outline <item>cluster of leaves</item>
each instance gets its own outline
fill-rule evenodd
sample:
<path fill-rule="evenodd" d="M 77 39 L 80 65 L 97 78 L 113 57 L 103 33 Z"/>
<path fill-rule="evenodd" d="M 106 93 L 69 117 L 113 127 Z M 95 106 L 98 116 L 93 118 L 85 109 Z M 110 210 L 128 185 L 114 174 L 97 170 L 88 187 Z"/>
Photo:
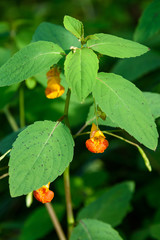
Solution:
<path fill-rule="evenodd" d="M 81 22 L 68 16 L 64 17 L 64 24 L 65 28 L 51 23 L 41 23 L 34 35 L 31 43 L 17 53 L 3 65 L 0 71 L 0 85 L 3 86 L 2 91 L 5 90 L 8 97 L 12 96 L 18 86 L 16 83 L 20 82 L 27 78 L 34 76 L 39 81 L 38 73 L 48 71 L 50 66 L 57 63 L 64 67 L 65 78 L 64 81 L 66 88 L 70 87 L 74 97 L 73 102 L 84 102 L 87 96 L 92 92 L 97 104 L 107 116 L 105 121 L 100 120 L 101 125 L 116 127 L 123 129 L 145 146 L 153 150 L 156 148 L 158 136 L 154 120 L 159 117 L 159 94 L 149 93 L 143 93 L 132 83 L 125 79 L 133 81 L 147 72 L 152 71 L 159 67 L 159 57 L 158 53 L 152 51 L 138 58 L 125 59 L 116 64 L 112 71 L 117 74 L 109 73 L 97 73 L 99 67 L 97 53 L 113 57 L 123 58 L 134 57 L 138 56 L 148 51 L 148 48 L 140 44 L 110 35 L 106 34 L 97 34 L 84 37 L 84 29 Z M 13 197 L 28 193 L 55 179 L 62 174 L 64 170 L 73 159 L 73 140 L 68 128 L 63 123 L 47 121 L 40 121 L 33 124 L 20 133 L 12 148 L 9 165 L 10 185 L 10 192 Z M 125 215 L 128 211 L 130 199 L 134 189 L 134 185 L 131 181 L 116 186 L 105 193 L 95 201 L 79 212 L 78 216 L 79 224 L 74 230 L 71 239 L 75 239 L 80 235 L 84 238 L 106 239 L 109 235 L 111 239 L 118 240 L 122 239 L 115 230 L 108 225 L 108 223 L 115 227 L 120 223 Z M 152 35 L 158 30 L 151 27 L 150 33 L 142 39 L 141 28 L 147 26 L 146 19 L 153 10 L 157 11 L 157 0 L 150 5 L 151 10 L 146 10 L 138 27 L 135 34 L 135 39 L 142 42 Z M 27 239 L 25 237 L 28 226 L 27 224 L 34 224 L 33 215 L 26 223 L 22 235 L 22 239 Z M 155 239 L 158 231 L 159 222 L 151 227 L 151 232 Z M 91 119 L 95 114 L 92 105 L 87 121 Z M 47 233 L 52 228 L 48 226 L 46 231 L 42 235 Z M 97 206 L 102 206 L 99 210 L 97 212 Z M 16 84 L 9 87 L 4 86 L 12 84 Z M 75 35 L 70 34 L 67 30 L 73 33 Z M 125 71 L 127 67 L 130 71 Z"/>

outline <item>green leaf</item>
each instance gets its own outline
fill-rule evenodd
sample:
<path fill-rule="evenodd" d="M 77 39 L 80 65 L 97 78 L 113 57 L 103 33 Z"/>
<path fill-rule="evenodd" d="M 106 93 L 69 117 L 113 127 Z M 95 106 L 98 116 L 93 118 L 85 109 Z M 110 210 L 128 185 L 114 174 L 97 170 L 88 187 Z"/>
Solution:
<path fill-rule="evenodd" d="M 155 119 L 159 117 L 160 117 L 160 94 L 156 93 L 148 92 L 143 92 L 144 95 L 150 107 L 152 114 L 154 118 Z"/>
<path fill-rule="evenodd" d="M 107 116 L 105 120 L 103 120 L 100 118 L 98 118 L 98 124 L 101 125 L 112 127 L 118 127 L 118 125 L 112 122 L 108 116 Z M 86 123 L 89 122 L 89 124 L 93 124 L 91 123 L 93 122 L 96 123 L 96 119 L 95 119 L 92 121 L 91 121 L 95 116 L 95 109 L 94 104 L 90 107 L 89 112 L 87 118 Z"/>
<path fill-rule="evenodd" d="M 133 192 L 134 192 L 134 182 L 125 182 L 118 184 L 108 190 L 99 198 L 81 210 L 78 215 L 78 220 L 84 218 L 92 218 L 97 219 L 110 224 L 114 227 L 120 224 L 127 213 L 129 209 L 130 200 L 131 200 Z"/>
<path fill-rule="evenodd" d="M 70 240 L 122 240 L 122 239 L 117 231 L 113 229 L 110 225 L 97 220 L 89 219 L 82 219 L 81 221 L 80 219 L 78 226 L 75 227 L 72 232 Z"/>
<path fill-rule="evenodd" d="M 46 75 L 46 71 L 42 71 L 44 72 L 37 73 L 34 77 L 38 83 L 40 83 L 45 89 L 47 86 L 47 80 L 48 80 Z"/>
<path fill-rule="evenodd" d="M 148 47 L 145 46 L 138 43 L 115 36 L 107 34 L 106 34 L 101 33 L 93 35 L 97 37 L 97 39 L 92 39 L 87 42 L 87 46 L 100 53 L 106 55 L 113 57 L 123 58 L 134 57 L 139 56 L 145 53 L 149 50 Z"/>
<path fill-rule="evenodd" d="M 160 240 L 160 223 L 159 223 L 152 225 L 150 228 L 150 232 L 152 237 L 158 240 Z"/>
<path fill-rule="evenodd" d="M 146 74 L 150 72 L 155 70 L 160 67 L 160 54 L 157 53 L 153 51 L 149 51 L 148 53 L 137 58 L 133 58 L 121 60 L 117 62 L 111 71 L 117 74 L 121 75 L 125 78 L 131 81 L 134 81 Z"/>
<path fill-rule="evenodd" d="M 118 75 L 110 73 L 99 73 L 97 78 L 97 82 L 93 90 L 93 94 L 95 98 L 96 102 L 109 118 L 121 128 L 125 130 L 136 139 L 141 143 L 147 147 L 153 150 L 156 148 L 158 135 L 155 123 L 150 111 L 149 107 L 143 94 L 134 84 L 128 81 L 122 77 Z"/>
<path fill-rule="evenodd" d="M 15 85 L 8 87 L 4 87 L 2 88 L 1 86 L 0 91 L 0 98 L 1 96 L 0 105 L 0 110 L 4 108 L 7 104 L 11 102 L 11 100 L 13 97 L 18 87 L 18 86 L 16 83 Z M 0 66 L 2 66 L 11 56 L 11 51 L 7 49 L 3 48 L 0 48 Z"/>
<path fill-rule="evenodd" d="M 98 68 L 98 59 L 95 53 L 90 49 L 86 48 L 81 48 L 83 49 L 76 49 L 75 52 L 70 52 L 67 56 L 65 63 L 65 76 L 69 86 L 71 89 L 75 94 L 80 101 L 83 101 L 91 92 L 96 81 L 96 79 Z"/>
<path fill-rule="evenodd" d="M 159 117 L 160 117 L 160 94 L 156 93 L 148 92 L 143 92 L 145 98 L 149 105 L 153 118 L 155 119 Z M 86 122 L 88 126 L 88 124 L 92 124 L 92 122 L 96 123 L 95 110 L 94 104 L 90 107 Z M 100 125 L 112 127 L 119 127 L 118 124 L 115 123 L 111 121 L 112 120 L 108 117 L 107 116 L 105 120 L 103 120 L 100 118 L 98 118 L 98 124 Z"/>
<path fill-rule="evenodd" d="M 59 25 L 53 24 L 46 22 L 44 22 L 39 25 L 34 34 L 32 40 L 33 42 L 40 41 L 49 41 L 59 45 L 62 49 L 66 50 L 70 49 L 71 46 L 78 47 L 82 46 L 81 45 L 77 38 L 63 27 Z"/>
<path fill-rule="evenodd" d="M 137 41 L 144 42 L 149 38 L 153 36 L 155 34 L 160 30 L 160 1 L 158 0 L 154 0 L 145 10 L 142 15 L 139 21 L 139 23 L 137 27 L 134 35 L 134 39 Z"/>
<path fill-rule="evenodd" d="M 45 70 L 49 70 L 49 67 L 54 64 L 58 62 L 62 57 L 61 53 L 64 51 L 57 45 L 53 43 L 44 41 L 40 41 L 38 42 L 29 44 L 29 45 L 22 49 L 18 52 L 3 65 L 0 69 L 0 86 L 5 86 L 20 82 L 30 77 L 31 77 L 41 71 Z"/>
<path fill-rule="evenodd" d="M 84 38 L 84 27 L 81 21 L 78 20 L 72 17 L 66 15 L 65 17 L 64 15 L 64 27 L 70 32 L 78 38 L 81 39 L 83 36 Z"/>
<path fill-rule="evenodd" d="M 13 148 L 10 155 L 9 168 L 9 176 L 10 192 L 12 197 L 21 196 L 19 195 L 27 194 L 32 191 L 40 188 L 41 186 L 53 181 L 60 175 L 61 175 L 72 160 L 73 156 L 73 149 L 74 143 L 71 135 L 68 128 L 60 122 L 44 121 L 36 122 L 28 127 L 18 135 L 18 137 L 14 143 Z"/>
<path fill-rule="evenodd" d="M 40 207 L 33 211 L 26 220 L 22 228 L 19 238 L 19 240 L 34 240 L 39 239 L 43 237 L 47 234 L 52 231 L 53 227 L 53 225 L 47 211 L 45 207 L 43 206 L 44 207 Z M 64 208 L 62 205 L 58 204 L 54 204 L 54 208 L 56 213 L 58 216 L 59 220 L 61 220 L 64 213 Z"/>

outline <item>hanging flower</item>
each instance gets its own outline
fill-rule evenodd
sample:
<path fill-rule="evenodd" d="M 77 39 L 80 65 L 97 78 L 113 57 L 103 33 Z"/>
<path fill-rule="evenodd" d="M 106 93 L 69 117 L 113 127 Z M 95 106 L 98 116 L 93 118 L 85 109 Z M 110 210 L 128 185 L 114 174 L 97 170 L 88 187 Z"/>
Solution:
<path fill-rule="evenodd" d="M 54 196 L 54 192 L 50 190 L 49 189 L 50 181 L 48 184 L 43 186 L 39 189 L 35 191 L 33 191 L 33 194 L 35 198 L 39 201 L 43 203 L 51 202 Z"/>
<path fill-rule="evenodd" d="M 86 146 L 88 150 L 94 153 L 103 153 L 109 145 L 108 141 L 106 140 L 104 135 L 97 127 L 93 122 L 92 125 L 90 136 L 90 140 L 89 138 L 86 142 Z"/>
<path fill-rule="evenodd" d="M 45 94 L 47 98 L 52 99 L 60 97 L 64 92 L 65 91 L 64 87 L 60 84 L 60 72 L 57 67 L 55 67 L 51 69 L 47 72 L 46 76 L 47 75 L 48 82 L 47 83 L 47 87 L 45 91 Z"/>

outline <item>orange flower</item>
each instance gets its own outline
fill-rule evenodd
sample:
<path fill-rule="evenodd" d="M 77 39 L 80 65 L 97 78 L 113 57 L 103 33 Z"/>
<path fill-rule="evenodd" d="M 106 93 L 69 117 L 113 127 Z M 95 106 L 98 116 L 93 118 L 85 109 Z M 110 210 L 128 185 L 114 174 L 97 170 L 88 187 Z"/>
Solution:
<path fill-rule="evenodd" d="M 89 138 L 86 142 L 86 146 L 88 150 L 94 153 L 103 153 L 109 145 L 108 141 L 106 140 L 104 135 L 97 127 L 93 122 L 92 125 L 90 136 L 90 140 Z"/>
<path fill-rule="evenodd" d="M 43 203 L 51 202 L 54 196 L 54 192 L 50 190 L 49 191 L 49 187 L 50 183 L 46 184 L 48 185 L 43 186 L 39 189 L 35 191 L 33 191 L 33 194 L 35 198 L 39 201 Z"/>
<path fill-rule="evenodd" d="M 45 94 L 47 98 L 52 99 L 60 97 L 64 92 L 65 91 L 64 87 L 60 84 L 60 73 L 58 69 L 58 68 L 55 67 L 48 71 L 46 75 L 47 75 L 48 82 L 47 83 L 47 87 L 45 91 Z"/>

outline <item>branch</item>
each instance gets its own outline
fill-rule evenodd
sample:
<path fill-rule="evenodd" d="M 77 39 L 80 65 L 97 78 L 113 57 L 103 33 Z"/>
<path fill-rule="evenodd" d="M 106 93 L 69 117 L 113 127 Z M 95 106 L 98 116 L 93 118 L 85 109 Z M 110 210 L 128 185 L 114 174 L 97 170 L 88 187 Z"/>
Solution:
<path fill-rule="evenodd" d="M 2 158 L 6 158 L 5 157 L 9 152 L 10 154 L 11 149 L 10 149 L 0 157 L 0 161 L 4 159 Z"/>
<path fill-rule="evenodd" d="M 24 103 L 24 93 L 23 84 L 21 84 L 19 90 L 19 106 L 20 120 L 20 126 L 21 128 L 25 127 L 25 118 Z"/>
<path fill-rule="evenodd" d="M 9 173 L 6 173 L 2 175 L 1 174 L 0 179 L 6 178 L 5 177 L 9 176 Z"/>
<path fill-rule="evenodd" d="M 137 144 L 124 138 L 120 136 L 107 131 L 103 131 L 103 133 L 110 135 L 117 138 L 130 144 L 136 147 L 137 147 L 137 148 L 141 155 L 144 160 L 144 162 L 146 166 L 149 171 L 152 171 L 152 169 L 148 158 L 142 148 Z"/>
<path fill-rule="evenodd" d="M 70 184 L 69 167 L 69 165 L 65 170 L 63 174 L 64 178 L 65 197 L 66 199 L 67 216 L 68 230 L 68 236 L 69 238 L 72 231 L 74 223 L 74 218 L 72 206 L 71 194 L 70 185 Z M 64 119 L 65 123 L 68 127 L 70 130 L 70 126 L 68 117 L 69 105 L 70 101 L 71 91 L 72 90 L 68 89 L 66 99 L 64 113 L 65 118 Z"/>
<path fill-rule="evenodd" d="M 54 210 L 51 204 L 52 203 L 45 203 L 45 206 L 47 210 L 52 222 L 54 227 L 55 227 L 55 229 L 59 238 L 59 240 L 66 240 L 66 238 L 61 226 Z"/>
<path fill-rule="evenodd" d="M 3 109 L 4 114 L 5 114 L 8 121 L 13 131 L 18 131 L 19 128 L 14 118 L 10 112 L 7 106 Z"/>
<path fill-rule="evenodd" d="M 73 137 L 74 139 L 79 136 L 84 129 L 93 121 L 97 118 L 96 117 L 95 115 L 94 117 L 85 123 L 75 135 L 73 135 Z"/>

